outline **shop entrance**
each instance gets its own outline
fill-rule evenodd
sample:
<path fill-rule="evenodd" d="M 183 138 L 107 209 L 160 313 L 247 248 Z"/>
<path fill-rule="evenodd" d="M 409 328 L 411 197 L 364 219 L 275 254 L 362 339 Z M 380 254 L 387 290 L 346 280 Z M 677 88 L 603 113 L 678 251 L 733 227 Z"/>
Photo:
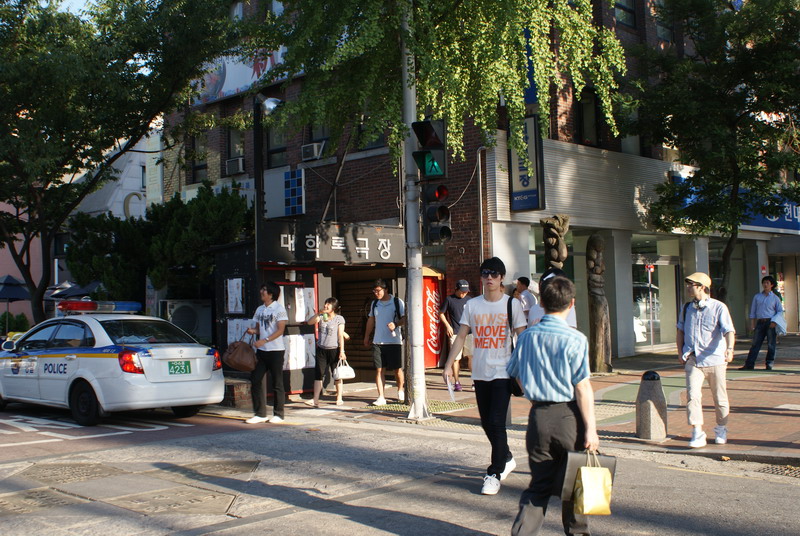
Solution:
<path fill-rule="evenodd" d="M 651 351 L 663 346 L 674 345 L 676 338 L 676 324 L 681 302 L 680 268 L 678 252 L 679 245 L 677 240 L 659 240 L 651 236 L 634 236 L 632 243 L 633 257 L 632 272 L 633 326 L 636 351 Z"/>

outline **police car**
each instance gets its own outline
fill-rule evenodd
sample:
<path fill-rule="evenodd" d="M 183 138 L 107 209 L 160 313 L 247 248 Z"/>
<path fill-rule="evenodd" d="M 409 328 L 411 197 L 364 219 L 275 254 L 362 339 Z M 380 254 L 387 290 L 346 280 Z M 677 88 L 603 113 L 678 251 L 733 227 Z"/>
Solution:
<path fill-rule="evenodd" d="M 81 425 L 93 426 L 108 412 L 169 407 L 177 417 L 188 417 L 196 414 L 202 405 L 219 403 L 224 397 L 224 382 L 221 359 L 217 351 L 200 344 L 179 328 L 163 319 L 132 314 L 141 308 L 137 302 L 66 301 L 59 304 L 59 309 L 68 315 L 42 322 L 17 340 L 4 342 L 0 354 L 0 410 L 10 401 L 26 402 L 70 409 L 74 419 Z"/>

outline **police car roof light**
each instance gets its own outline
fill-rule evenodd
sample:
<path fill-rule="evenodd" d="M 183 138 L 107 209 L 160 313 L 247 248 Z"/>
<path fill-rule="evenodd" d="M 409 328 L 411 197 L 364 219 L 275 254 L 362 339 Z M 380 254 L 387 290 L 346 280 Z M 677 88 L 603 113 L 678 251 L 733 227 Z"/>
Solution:
<path fill-rule="evenodd" d="M 135 313 L 141 311 L 142 307 L 139 302 L 125 301 L 100 301 L 78 300 L 67 300 L 59 303 L 58 308 L 65 313 L 83 313 L 87 312 L 108 313 Z"/>
<path fill-rule="evenodd" d="M 78 312 L 97 311 L 97 302 L 78 300 L 67 300 L 59 303 L 57 308 L 63 312 Z"/>

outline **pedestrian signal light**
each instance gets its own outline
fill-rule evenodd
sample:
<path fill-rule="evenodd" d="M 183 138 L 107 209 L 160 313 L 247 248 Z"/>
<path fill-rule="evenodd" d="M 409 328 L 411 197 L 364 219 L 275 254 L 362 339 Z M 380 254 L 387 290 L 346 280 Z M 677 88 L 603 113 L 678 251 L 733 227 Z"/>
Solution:
<path fill-rule="evenodd" d="M 421 172 L 423 178 L 441 178 L 446 176 L 446 132 L 444 120 L 427 120 L 412 123 L 412 128 L 419 142 L 420 149 L 412 153 L 414 160 Z"/>

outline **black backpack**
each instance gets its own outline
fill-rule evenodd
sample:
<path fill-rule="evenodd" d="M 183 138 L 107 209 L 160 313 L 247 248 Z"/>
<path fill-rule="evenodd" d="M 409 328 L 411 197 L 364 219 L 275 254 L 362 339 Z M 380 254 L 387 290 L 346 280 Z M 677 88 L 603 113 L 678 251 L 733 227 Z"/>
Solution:
<path fill-rule="evenodd" d="M 400 306 L 399 299 L 397 296 L 393 296 L 395 311 L 394 319 L 396 320 L 403 317 L 399 314 Z M 371 316 L 375 318 L 376 316 L 375 309 L 377 305 L 378 300 L 373 300 L 371 307 Z M 400 326 L 397 328 L 400 329 Z"/>

